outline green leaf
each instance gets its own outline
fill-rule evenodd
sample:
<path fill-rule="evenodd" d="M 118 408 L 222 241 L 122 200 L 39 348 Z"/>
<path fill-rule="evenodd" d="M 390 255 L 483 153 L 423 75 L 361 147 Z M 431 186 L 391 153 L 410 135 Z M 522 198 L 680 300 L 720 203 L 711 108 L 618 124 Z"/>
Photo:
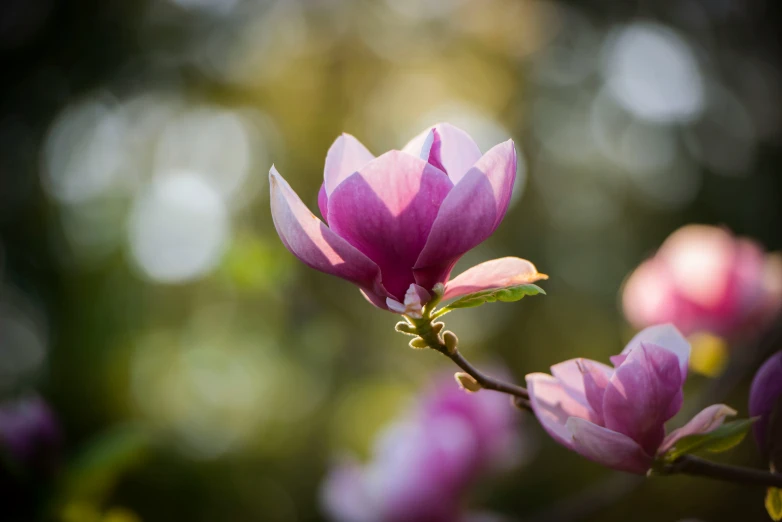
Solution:
<path fill-rule="evenodd" d="M 441 311 L 465 308 L 477 307 L 486 303 L 501 302 L 514 302 L 519 300 L 526 296 L 531 296 L 545 293 L 541 288 L 533 284 L 525 284 L 515 286 L 485 290 L 464 296 L 446 306 Z"/>
<path fill-rule="evenodd" d="M 782 520 L 782 489 L 772 487 L 767 490 L 765 502 L 766 509 L 770 517 L 773 521 L 778 522 Z"/>
<path fill-rule="evenodd" d="M 743 419 L 729 422 L 724 424 L 710 433 L 689 435 L 679 440 L 674 447 L 665 454 L 665 460 L 671 462 L 686 454 L 699 453 L 720 453 L 728 450 L 739 444 L 744 438 L 749 430 L 755 419 Z"/>

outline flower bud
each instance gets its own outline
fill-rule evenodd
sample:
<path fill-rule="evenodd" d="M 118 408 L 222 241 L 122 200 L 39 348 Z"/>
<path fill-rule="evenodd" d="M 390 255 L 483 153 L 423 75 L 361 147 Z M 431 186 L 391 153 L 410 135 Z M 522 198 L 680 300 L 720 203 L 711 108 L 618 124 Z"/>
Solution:
<path fill-rule="evenodd" d="M 449 354 L 455 353 L 458 347 L 458 338 L 454 333 L 450 331 L 446 331 L 443 335 L 443 340 Z"/>
<path fill-rule="evenodd" d="M 409 335 L 417 336 L 417 332 L 415 327 L 404 321 L 399 321 L 395 326 L 395 330 L 398 332 Z"/>
<path fill-rule="evenodd" d="M 454 374 L 454 378 L 462 389 L 468 392 L 476 392 L 483 388 L 473 377 L 466 373 L 462 372 L 458 372 Z"/>
<path fill-rule="evenodd" d="M 423 349 L 428 347 L 428 343 L 422 338 L 420 337 L 416 337 L 409 342 L 409 346 L 412 348 L 417 349 Z"/>
<path fill-rule="evenodd" d="M 751 416 L 759 418 L 753 427 L 755 437 L 762 454 L 778 469 L 782 469 L 782 351 L 779 351 L 768 359 L 760 368 L 754 377 L 750 392 L 749 405 L 749 412 Z"/>

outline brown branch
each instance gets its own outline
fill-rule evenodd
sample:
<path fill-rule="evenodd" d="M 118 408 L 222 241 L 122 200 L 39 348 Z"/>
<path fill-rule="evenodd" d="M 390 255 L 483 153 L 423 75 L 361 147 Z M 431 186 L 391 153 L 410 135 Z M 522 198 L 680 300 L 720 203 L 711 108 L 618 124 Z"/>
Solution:
<path fill-rule="evenodd" d="M 762 470 L 724 464 L 708 461 L 692 455 L 686 455 L 681 457 L 664 469 L 663 474 L 683 474 L 704 477 L 722 481 L 748 485 L 782 488 L 782 473 L 774 473 Z"/>
<path fill-rule="evenodd" d="M 453 332 L 445 332 L 441 337 L 440 332 L 444 323 L 434 323 L 429 318 L 421 320 L 410 320 L 410 328 L 404 328 L 404 323 L 397 324 L 397 329 L 409 334 L 417 335 L 420 343 L 419 347 L 427 346 L 441 353 L 450 359 L 461 369 L 478 383 L 481 388 L 508 394 L 513 397 L 513 404 L 522 409 L 532 412 L 528 391 L 522 386 L 502 381 L 480 371 L 461 354 L 458 349 L 458 340 Z M 410 344 L 416 347 L 415 340 Z"/>
<path fill-rule="evenodd" d="M 526 388 L 518 385 L 498 380 L 483 373 L 471 364 L 457 349 L 449 353 L 447 350 L 438 350 L 449 358 L 466 373 L 475 379 L 478 384 L 483 388 L 508 394 L 529 403 L 529 395 Z"/>

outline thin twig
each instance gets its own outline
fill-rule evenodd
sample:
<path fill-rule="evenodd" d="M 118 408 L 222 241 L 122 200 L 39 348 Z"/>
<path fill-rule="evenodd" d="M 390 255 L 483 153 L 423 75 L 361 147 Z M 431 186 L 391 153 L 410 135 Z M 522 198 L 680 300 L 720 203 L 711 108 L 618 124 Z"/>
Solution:
<path fill-rule="evenodd" d="M 409 331 L 405 333 L 412 333 L 420 338 L 425 345 L 441 353 L 450 359 L 460 368 L 477 382 L 482 388 L 508 394 L 513 397 L 513 404 L 520 408 L 532 412 L 528 390 L 522 386 L 502 381 L 481 372 L 458 351 L 458 341 L 453 333 L 449 332 L 443 335 L 452 335 L 453 344 L 449 346 L 440 334 L 443 324 L 434 322 L 430 317 L 421 319 L 407 318 L 410 326 L 414 328 L 414 332 Z"/>
<path fill-rule="evenodd" d="M 449 358 L 466 373 L 475 379 L 482 388 L 493 390 L 514 396 L 528 402 L 529 398 L 528 391 L 524 387 L 514 384 L 501 381 L 491 377 L 483 373 L 472 365 L 458 350 L 454 350 L 451 354 L 446 351 L 441 352 Z"/>
<path fill-rule="evenodd" d="M 692 455 L 684 455 L 664 469 L 663 474 L 683 474 L 710 478 L 717 480 L 748 485 L 782 488 L 782 473 L 775 473 L 758 469 L 735 466 L 708 461 Z"/>

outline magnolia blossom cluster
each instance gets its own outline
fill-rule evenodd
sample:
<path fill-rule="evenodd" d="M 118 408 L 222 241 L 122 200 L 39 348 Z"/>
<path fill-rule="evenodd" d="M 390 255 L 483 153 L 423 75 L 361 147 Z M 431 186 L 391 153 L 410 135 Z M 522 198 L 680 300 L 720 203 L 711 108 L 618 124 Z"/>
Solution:
<path fill-rule="evenodd" d="M 752 417 L 757 417 L 757 421 L 753 424 L 754 435 L 762 454 L 776 471 L 782 471 L 782 350 L 768 358 L 755 375 L 750 391 L 749 412 Z"/>
<path fill-rule="evenodd" d="M 620 354 L 611 357 L 612 367 L 596 361 L 580 358 L 559 363 L 551 368 L 552 374 L 534 373 L 526 377 L 532 407 L 541 424 L 556 441 L 587 458 L 610 468 L 643 475 L 651 468 L 656 457 L 673 448 L 682 437 L 710 432 L 722 425 L 726 416 L 735 415 L 735 410 L 721 404 L 709 406 L 695 416 L 683 427 L 666 434 L 665 423 L 680 411 L 683 403 L 682 388 L 687 375 L 690 347 L 683 335 L 670 324 L 646 328 L 634 337 Z"/>
<path fill-rule="evenodd" d="M 506 213 L 516 177 L 517 159 L 513 142 L 509 139 L 483 154 L 467 132 L 443 122 L 426 130 L 407 144 L 401 151 L 393 150 L 376 157 L 353 136 L 343 133 L 328 150 L 318 202 L 323 221 L 313 215 L 273 166 L 270 172 L 271 209 L 276 229 L 285 246 L 304 263 L 320 271 L 343 278 L 359 286 L 364 296 L 377 307 L 398 313 L 417 314 L 430 299 L 435 285 L 445 284 L 445 300 L 483 289 L 504 287 L 532 282 L 545 277 L 530 262 L 516 258 L 505 258 L 477 265 L 449 282 L 452 269 L 461 256 L 484 241 L 496 230 Z"/>
<path fill-rule="evenodd" d="M 471 485 L 491 472 L 496 472 L 518 462 L 527 452 L 517 428 L 517 413 L 509 404 L 507 397 L 493 392 L 469 394 L 459 389 L 451 379 L 443 379 L 420 397 L 414 407 L 386 429 L 378 438 L 370 462 L 362 464 L 353 459 L 345 459 L 334 467 L 325 480 L 322 491 L 324 509 L 333 520 L 340 522 L 469 522 L 492 519 L 489 515 L 466 513 L 464 504 Z"/>
<path fill-rule="evenodd" d="M 627 280 L 623 293 L 623 307 L 627 319 L 638 328 L 664 323 L 672 323 L 686 335 L 704 332 L 730 339 L 748 335 L 763 328 L 779 311 L 782 304 L 782 261 L 777 254 L 765 254 L 760 245 L 748 239 L 734 236 L 723 228 L 701 225 L 687 225 L 671 234 L 653 257 L 642 263 Z"/>
<path fill-rule="evenodd" d="M 273 166 L 270 173 L 271 209 L 276 229 L 286 247 L 308 266 L 355 283 L 374 306 L 420 320 L 434 292 L 446 300 L 489 289 L 501 289 L 545 279 L 528 260 L 509 257 L 481 263 L 451 280 L 450 273 L 459 258 L 491 235 L 504 217 L 516 177 L 516 152 L 510 139 L 483 154 L 466 132 L 447 124 L 438 124 L 417 136 L 402 149 L 375 157 L 353 137 L 343 133 L 328 151 L 318 203 L 323 221 L 312 214 Z M 705 408 L 682 427 L 667 433 L 665 423 L 681 410 L 691 348 L 683 335 L 703 331 L 730 338 L 766 325 L 782 304 L 782 263 L 754 243 L 714 227 L 687 226 L 671 235 L 655 256 L 641 265 L 626 283 L 623 300 L 627 318 L 642 330 L 609 365 L 580 357 L 552 366 L 550 375 L 537 372 L 526 377 L 531 407 L 541 424 L 557 442 L 591 460 L 618 470 L 644 475 L 686 436 L 711 433 L 737 412 L 720 403 Z M 504 397 L 486 391 L 470 396 L 452 387 L 435 391 L 381 436 L 369 464 L 345 461 L 332 470 L 323 488 L 327 513 L 340 522 L 450 522 L 467 520 L 461 499 L 475 478 L 512 455 L 512 410 Z M 775 361 L 760 372 L 751 408 L 765 417 L 778 414 L 779 375 Z M 763 422 L 756 427 L 765 445 L 769 436 Z M 445 340 L 445 353 L 452 349 Z"/>

